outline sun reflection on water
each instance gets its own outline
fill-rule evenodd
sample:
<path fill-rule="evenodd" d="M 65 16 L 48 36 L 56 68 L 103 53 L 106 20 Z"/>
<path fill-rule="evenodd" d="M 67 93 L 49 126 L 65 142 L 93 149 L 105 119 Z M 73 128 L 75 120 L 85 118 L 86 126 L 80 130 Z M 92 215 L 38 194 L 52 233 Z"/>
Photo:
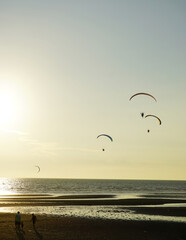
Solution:
<path fill-rule="evenodd" d="M 15 193 L 13 190 L 13 184 L 14 180 L 12 178 L 11 180 L 7 178 L 0 178 L 0 196 L 9 195 L 14 195 Z"/>

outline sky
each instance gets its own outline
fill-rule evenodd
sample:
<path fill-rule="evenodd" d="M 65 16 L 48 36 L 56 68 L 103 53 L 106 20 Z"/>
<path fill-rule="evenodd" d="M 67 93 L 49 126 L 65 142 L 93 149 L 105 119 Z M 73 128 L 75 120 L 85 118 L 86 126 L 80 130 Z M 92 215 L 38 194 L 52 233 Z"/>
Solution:
<path fill-rule="evenodd" d="M 52 0 L 0 0 L 0 157 L 0 177 L 59 178 L 130 179 L 186 180 L 186 109 L 186 80 L 186 31 L 185 27 L 186 19 L 186 2 L 182 0 L 139 0 Z M 151 93 L 158 101 L 156 102 L 149 96 L 139 95 L 128 101 L 132 95 L 139 92 Z M 161 119 L 162 125 L 154 117 L 141 117 L 141 111 L 145 115 L 152 114 L 157 116 Z M 106 137 L 96 138 L 100 134 L 107 134 L 113 137 L 113 143 Z M 36 166 L 41 166 L 39 174 Z"/>

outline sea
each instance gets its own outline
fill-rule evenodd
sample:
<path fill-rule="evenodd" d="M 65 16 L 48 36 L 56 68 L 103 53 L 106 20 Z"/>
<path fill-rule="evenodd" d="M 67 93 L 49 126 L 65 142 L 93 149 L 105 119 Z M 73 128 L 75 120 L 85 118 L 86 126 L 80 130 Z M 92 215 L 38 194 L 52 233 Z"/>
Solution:
<path fill-rule="evenodd" d="M 94 199 L 94 197 L 102 199 L 125 199 L 148 198 L 162 198 L 186 200 L 186 181 L 147 180 L 126 180 L 92 179 L 54 179 L 32 178 L 0 178 L 0 212 L 7 212 L 14 213 L 18 211 L 29 214 L 34 213 L 45 215 L 52 215 L 60 217 L 66 217 L 73 216 L 78 217 L 128 220 L 157 220 L 182 222 L 186 222 L 186 218 L 179 216 L 165 216 L 135 213 L 137 212 L 133 209 L 140 206 L 135 205 L 131 211 L 130 206 L 107 205 L 101 204 L 96 206 L 92 205 L 88 206 L 84 205 L 75 206 L 70 205 L 52 206 L 39 206 L 39 203 L 35 206 L 17 206 L 17 205 L 9 207 L 9 206 L 4 207 L 4 203 L 9 202 L 10 198 L 15 198 L 15 204 L 17 198 L 26 197 L 36 197 L 41 196 L 45 197 L 49 196 L 54 197 L 68 197 L 73 199 L 79 196 L 90 199 Z M 186 203 L 169 203 L 171 204 L 156 205 L 152 207 L 186 207 Z M 142 206 L 148 208 L 147 204 Z"/>

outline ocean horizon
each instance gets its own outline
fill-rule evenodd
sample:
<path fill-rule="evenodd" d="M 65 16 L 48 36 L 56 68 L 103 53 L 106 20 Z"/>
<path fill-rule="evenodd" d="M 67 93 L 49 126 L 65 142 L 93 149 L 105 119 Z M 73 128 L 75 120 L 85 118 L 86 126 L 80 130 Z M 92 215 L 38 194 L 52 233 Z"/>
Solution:
<path fill-rule="evenodd" d="M 157 193 L 161 192 L 168 193 L 175 193 L 186 192 L 186 180 L 162 180 L 124 179 L 88 179 L 66 178 L 0 178 L 0 195 L 17 194 L 65 194 L 108 194 L 122 194 L 131 193 L 135 194 L 152 193 Z"/>

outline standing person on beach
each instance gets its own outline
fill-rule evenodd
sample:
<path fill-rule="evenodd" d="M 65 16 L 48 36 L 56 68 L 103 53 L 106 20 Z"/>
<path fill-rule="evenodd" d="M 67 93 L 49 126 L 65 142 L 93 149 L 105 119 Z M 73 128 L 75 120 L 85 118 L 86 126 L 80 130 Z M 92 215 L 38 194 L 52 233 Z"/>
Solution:
<path fill-rule="evenodd" d="M 19 210 L 16 214 L 15 219 L 15 224 L 16 230 L 20 230 L 21 218 L 21 216 Z"/>
<path fill-rule="evenodd" d="M 35 227 L 36 219 L 36 217 L 33 213 L 32 216 L 33 227 Z"/>

